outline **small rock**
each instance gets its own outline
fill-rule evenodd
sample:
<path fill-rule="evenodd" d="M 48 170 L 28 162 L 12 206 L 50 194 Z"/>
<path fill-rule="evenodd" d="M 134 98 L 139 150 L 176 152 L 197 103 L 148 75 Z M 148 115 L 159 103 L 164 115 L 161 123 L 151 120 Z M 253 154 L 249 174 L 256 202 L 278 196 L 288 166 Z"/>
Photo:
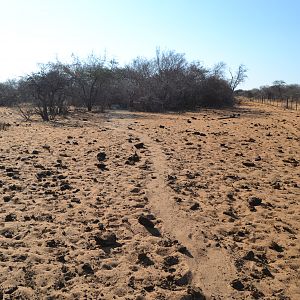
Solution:
<path fill-rule="evenodd" d="M 153 285 L 149 285 L 149 286 L 144 287 L 144 290 L 148 292 L 153 292 L 155 288 Z"/>
<path fill-rule="evenodd" d="M 97 158 L 99 162 L 104 161 L 106 158 L 106 153 L 104 152 L 100 152 L 97 154 Z"/>
<path fill-rule="evenodd" d="M 277 243 L 273 241 L 270 246 L 269 248 L 275 251 L 279 252 L 283 252 L 284 250 L 284 248 L 280 245 Z"/>
<path fill-rule="evenodd" d="M 60 190 L 62 191 L 69 190 L 73 189 L 72 188 L 69 183 L 63 183 L 62 185 L 61 183 Z"/>
<path fill-rule="evenodd" d="M 200 206 L 199 203 L 194 203 L 190 208 L 190 210 L 196 211 L 194 210 L 199 210 Z"/>
<path fill-rule="evenodd" d="M 125 163 L 126 164 L 131 165 L 135 165 L 135 163 L 140 161 L 140 157 L 138 156 L 136 152 L 132 155 L 130 156 L 129 157 Z"/>
<path fill-rule="evenodd" d="M 106 165 L 107 164 L 101 163 L 100 163 L 96 165 L 101 171 L 105 171 L 109 170 Z"/>
<path fill-rule="evenodd" d="M 50 146 L 46 144 L 41 147 L 44 149 L 45 149 L 50 152 Z"/>
<path fill-rule="evenodd" d="M 7 196 L 9 195 L 3 197 L 4 202 L 8 202 L 11 201 L 13 197 L 11 196 Z"/>
<path fill-rule="evenodd" d="M 16 221 L 17 218 L 15 214 L 11 213 L 11 214 L 6 215 L 5 220 L 5 222 L 11 222 Z"/>
<path fill-rule="evenodd" d="M 175 284 L 178 286 L 182 286 L 190 284 L 192 280 L 192 275 L 191 271 L 186 272 L 185 274 L 175 281 Z"/>
<path fill-rule="evenodd" d="M 83 273 L 84 271 L 84 273 L 89 275 L 94 274 L 94 270 L 93 269 L 89 263 L 85 263 L 81 266 Z"/>
<path fill-rule="evenodd" d="M 94 238 L 98 246 L 99 244 L 102 247 L 117 247 L 121 245 L 117 242 L 117 238 L 115 234 L 113 233 L 107 233 L 100 236 L 95 236 Z"/>
<path fill-rule="evenodd" d="M 255 257 L 255 255 L 253 251 L 252 250 L 248 252 L 244 257 L 245 260 L 248 260 L 253 261 Z"/>
<path fill-rule="evenodd" d="M 250 197 L 248 201 L 248 204 L 253 207 L 256 206 L 260 206 L 262 203 L 262 199 L 258 197 Z"/>
<path fill-rule="evenodd" d="M 142 215 L 140 217 L 139 215 L 138 221 L 140 224 L 148 228 L 154 228 L 155 226 L 153 222 L 146 217 Z"/>
<path fill-rule="evenodd" d="M 244 161 L 243 164 L 244 166 L 249 167 L 255 167 L 256 166 L 255 163 L 254 163 L 250 161 Z"/>
<path fill-rule="evenodd" d="M 194 135 L 202 136 L 203 137 L 208 136 L 206 134 L 198 131 L 193 132 Z"/>
<path fill-rule="evenodd" d="M 175 265 L 176 265 L 180 262 L 179 261 L 178 257 L 174 256 L 169 256 L 165 258 L 164 259 L 164 265 L 168 266 L 169 267 Z"/>
<path fill-rule="evenodd" d="M 13 236 L 14 232 L 10 230 L 6 230 L 2 232 L 2 235 L 6 238 L 13 238 Z"/>
<path fill-rule="evenodd" d="M 138 143 L 134 145 L 136 147 L 134 148 L 141 149 L 145 148 L 145 146 L 143 142 L 139 142 L 141 143 Z"/>
<path fill-rule="evenodd" d="M 48 240 L 46 243 L 46 245 L 47 247 L 54 248 L 58 247 L 58 242 L 53 239 L 52 240 Z"/>
<path fill-rule="evenodd" d="M 238 279 L 236 279 L 231 282 L 231 286 L 235 289 L 239 291 L 243 291 L 245 288 L 244 284 Z"/>
<path fill-rule="evenodd" d="M 148 254 L 142 253 L 138 255 L 138 263 L 146 267 L 149 266 L 154 265 L 154 262 L 146 255 Z"/>
<path fill-rule="evenodd" d="M 140 192 L 141 191 L 140 188 L 136 187 L 134 188 L 129 192 L 136 194 Z"/>
<path fill-rule="evenodd" d="M 274 276 L 273 275 L 267 267 L 266 267 L 262 269 L 262 273 L 264 276 L 274 278 Z"/>
<path fill-rule="evenodd" d="M 254 143 L 255 141 L 256 140 L 252 138 L 248 138 L 250 139 L 246 140 L 246 142 Z"/>

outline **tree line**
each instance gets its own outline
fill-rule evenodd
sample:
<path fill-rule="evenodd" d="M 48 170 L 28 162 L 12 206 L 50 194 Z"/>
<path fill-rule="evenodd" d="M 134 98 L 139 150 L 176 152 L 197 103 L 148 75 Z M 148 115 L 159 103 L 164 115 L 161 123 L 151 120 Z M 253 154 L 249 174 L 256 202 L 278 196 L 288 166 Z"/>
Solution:
<path fill-rule="evenodd" d="M 300 97 L 300 85 L 298 84 L 286 84 L 286 82 L 282 80 L 276 80 L 270 86 L 266 85 L 259 88 L 257 88 L 249 90 L 237 90 L 235 94 L 239 96 L 243 96 L 248 98 L 259 99 L 276 100 L 280 100 L 284 101 L 287 99 L 299 101 Z"/>
<path fill-rule="evenodd" d="M 92 55 L 84 60 L 72 55 L 72 63 L 64 63 L 57 61 L 39 65 L 38 71 L 32 73 L 15 80 L 11 80 L 0 83 L 0 105 L 18 105 L 26 103 L 32 107 L 35 113 L 39 114 L 44 121 L 48 121 L 58 115 L 66 114 L 71 106 L 85 107 L 89 112 L 95 107 L 103 112 L 108 108 L 116 107 L 126 109 L 156 112 L 188 110 L 192 110 L 202 107 L 222 107 L 233 106 L 235 102 L 234 93 L 238 85 L 247 78 L 245 65 L 240 65 L 236 72 L 229 72 L 230 76 L 226 78 L 226 64 L 221 62 L 210 68 L 204 67 L 200 62 L 188 62 L 184 54 L 173 51 L 163 51 L 157 49 L 154 57 L 149 59 L 138 56 L 125 66 L 121 66 L 114 60 L 110 60 Z"/>

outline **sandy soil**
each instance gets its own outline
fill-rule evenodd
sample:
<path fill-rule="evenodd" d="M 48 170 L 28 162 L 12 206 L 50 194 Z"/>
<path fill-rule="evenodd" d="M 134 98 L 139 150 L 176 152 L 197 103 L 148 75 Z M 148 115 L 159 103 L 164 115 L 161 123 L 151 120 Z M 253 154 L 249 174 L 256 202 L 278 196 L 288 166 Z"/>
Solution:
<path fill-rule="evenodd" d="M 46 124 L 36 121 L 25 124 L 14 110 L 0 108 L 0 121 L 12 124 L 6 131 L 0 132 L 0 299 L 235 299 L 300 299 L 300 245 L 299 241 L 300 215 L 300 113 L 256 104 L 246 104 L 232 111 L 204 110 L 198 113 L 172 114 L 148 114 L 116 111 L 105 114 L 73 112 L 68 118 Z"/>

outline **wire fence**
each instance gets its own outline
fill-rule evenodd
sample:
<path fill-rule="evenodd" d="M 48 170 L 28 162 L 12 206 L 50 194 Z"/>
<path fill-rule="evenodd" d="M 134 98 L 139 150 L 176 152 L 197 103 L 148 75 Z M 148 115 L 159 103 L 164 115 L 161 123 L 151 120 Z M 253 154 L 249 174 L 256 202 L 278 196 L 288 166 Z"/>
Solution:
<path fill-rule="evenodd" d="M 280 99 L 270 98 L 266 98 L 260 97 L 262 98 L 250 98 L 248 99 L 252 102 L 256 102 L 264 104 L 272 105 L 277 107 L 286 108 L 284 109 L 300 110 L 300 100 L 298 97 L 297 99 L 293 98 Z"/>

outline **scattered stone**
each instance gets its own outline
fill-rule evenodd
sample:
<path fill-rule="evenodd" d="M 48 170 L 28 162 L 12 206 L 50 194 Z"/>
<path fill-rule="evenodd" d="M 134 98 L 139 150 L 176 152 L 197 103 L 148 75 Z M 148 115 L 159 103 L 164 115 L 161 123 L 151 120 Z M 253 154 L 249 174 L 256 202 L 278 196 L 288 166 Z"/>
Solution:
<path fill-rule="evenodd" d="M 164 260 L 164 265 L 168 267 L 175 265 L 177 265 L 179 262 L 179 260 L 177 256 L 167 256 L 169 257 L 165 257 Z"/>
<path fill-rule="evenodd" d="M 178 286 L 184 286 L 190 284 L 192 280 L 192 275 L 191 271 L 186 272 L 183 276 L 182 275 L 179 279 L 175 280 L 175 284 Z"/>
<path fill-rule="evenodd" d="M 244 284 L 238 279 L 236 279 L 231 282 L 231 286 L 235 289 L 239 291 L 243 291 L 245 288 Z"/>
<path fill-rule="evenodd" d="M 53 173 L 49 170 L 45 170 L 47 171 L 42 171 L 37 173 L 36 176 L 38 179 L 46 178 L 47 177 L 53 175 Z"/>
<path fill-rule="evenodd" d="M 260 206 L 262 203 L 262 199 L 258 197 L 252 196 L 254 197 L 250 197 L 248 201 L 249 206 L 251 207 Z"/>
<path fill-rule="evenodd" d="M 155 288 L 153 285 L 149 285 L 149 286 L 144 287 L 144 290 L 148 292 L 153 292 Z"/>
<path fill-rule="evenodd" d="M 267 267 L 265 267 L 262 269 L 262 273 L 264 276 L 274 278 L 274 276 L 273 275 Z"/>
<path fill-rule="evenodd" d="M 14 232 L 11 230 L 7 229 L 7 230 L 2 231 L 2 235 L 6 238 L 13 238 L 13 236 Z"/>
<path fill-rule="evenodd" d="M 62 183 L 60 187 L 60 189 L 61 191 L 70 190 L 72 189 L 71 185 L 68 183 Z"/>
<path fill-rule="evenodd" d="M 206 134 L 198 131 L 195 131 L 191 134 L 204 137 L 208 136 Z"/>
<path fill-rule="evenodd" d="M 242 164 L 247 167 L 255 167 L 256 166 L 254 162 L 248 161 L 244 161 Z"/>
<path fill-rule="evenodd" d="M 107 164 L 101 163 L 95 165 L 102 171 L 108 171 L 109 170 L 106 165 Z"/>
<path fill-rule="evenodd" d="M 50 152 L 50 146 L 46 144 L 42 146 L 42 148 Z"/>
<path fill-rule="evenodd" d="M 104 152 L 100 152 L 97 154 L 97 158 L 99 162 L 104 161 L 106 158 L 106 153 Z"/>
<path fill-rule="evenodd" d="M 193 258 L 193 257 L 190 251 L 184 246 L 180 246 L 178 249 L 178 253 L 179 252 L 191 258 Z"/>
<path fill-rule="evenodd" d="M 90 275 L 94 274 L 94 270 L 93 269 L 89 263 L 84 263 L 81 267 L 82 270 L 85 274 Z"/>
<path fill-rule="evenodd" d="M 98 246 L 99 244 L 102 247 L 117 247 L 121 246 L 121 244 L 117 242 L 117 238 L 115 234 L 116 233 L 106 233 L 101 236 L 95 236 L 94 238 Z"/>
<path fill-rule="evenodd" d="M 168 181 L 173 182 L 177 180 L 177 177 L 174 175 L 168 175 L 167 178 Z"/>
<path fill-rule="evenodd" d="M 278 252 L 283 252 L 284 250 L 284 248 L 280 245 L 274 241 L 273 241 L 269 247 L 271 249 Z"/>
<path fill-rule="evenodd" d="M 140 217 L 139 215 L 138 221 L 140 224 L 148 228 L 154 228 L 155 226 L 153 222 L 148 218 L 142 215 Z"/>
<path fill-rule="evenodd" d="M 138 156 L 136 152 L 132 155 L 130 156 L 129 157 L 125 163 L 125 164 L 130 165 L 135 165 L 135 163 L 140 161 L 140 157 Z"/>
<path fill-rule="evenodd" d="M 80 204 L 81 202 L 82 201 L 78 198 L 73 198 L 72 197 L 71 202 L 74 203 Z"/>
<path fill-rule="evenodd" d="M 136 194 L 140 192 L 141 191 L 140 188 L 136 187 L 134 188 L 129 192 Z"/>
<path fill-rule="evenodd" d="M 13 294 L 16 290 L 17 292 L 18 286 L 13 286 L 15 287 L 11 287 L 5 290 L 5 294 Z"/>
<path fill-rule="evenodd" d="M 227 198 L 230 200 L 234 200 L 234 193 L 232 192 L 228 192 L 227 194 Z"/>
<path fill-rule="evenodd" d="M 250 139 L 246 140 L 246 142 L 252 143 L 256 142 L 256 140 L 252 138 L 248 138 Z"/>
<path fill-rule="evenodd" d="M 274 189 L 276 189 L 280 190 L 281 189 L 281 185 L 280 181 L 277 180 L 275 181 L 271 184 Z"/>
<path fill-rule="evenodd" d="M 10 196 L 7 195 L 3 197 L 4 202 L 8 202 L 12 200 L 12 198 L 14 197 Z"/>
<path fill-rule="evenodd" d="M 57 176 L 57 179 L 62 180 L 66 179 L 68 177 L 66 176 L 61 174 Z"/>
<path fill-rule="evenodd" d="M 255 255 L 253 251 L 251 250 L 243 257 L 246 261 L 247 260 L 253 261 L 255 257 Z"/>
<path fill-rule="evenodd" d="M 138 262 L 136 262 L 146 267 L 149 266 L 154 265 L 154 262 L 146 255 L 148 254 L 142 253 L 138 255 Z"/>
<path fill-rule="evenodd" d="M 14 213 L 9 213 L 11 214 L 6 215 L 5 220 L 5 222 L 12 222 L 16 221 L 17 217 Z"/>
<path fill-rule="evenodd" d="M 145 146 L 143 142 L 139 142 L 141 143 L 138 143 L 134 145 L 136 147 L 134 148 L 141 149 L 145 148 Z"/>
<path fill-rule="evenodd" d="M 190 208 L 190 210 L 196 211 L 194 210 L 199 210 L 200 206 L 199 203 L 194 203 Z"/>
<path fill-rule="evenodd" d="M 53 239 L 52 240 L 48 240 L 46 243 L 46 246 L 52 248 L 57 248 L 59 245 L 59 243 Z"/>

